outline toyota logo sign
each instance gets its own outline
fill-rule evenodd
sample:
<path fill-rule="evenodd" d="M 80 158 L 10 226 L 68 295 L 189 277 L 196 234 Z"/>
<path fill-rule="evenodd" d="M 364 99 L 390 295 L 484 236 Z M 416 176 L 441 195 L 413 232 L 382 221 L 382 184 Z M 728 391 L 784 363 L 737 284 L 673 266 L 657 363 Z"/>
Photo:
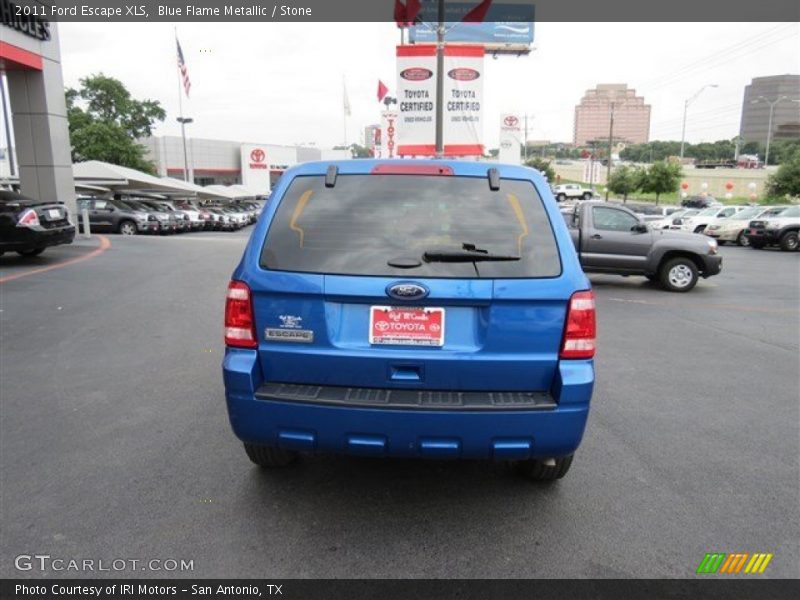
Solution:
<path fill-rule="evenodd" d="M 256 148 L 251 151 L 250 156 L 251 160 L 256 163 L 262 163 L 265 159 L 265 153 L 261 148 Z"/>
<path fill-rule="evenodd" d="M 504 124 L 509 127 L 515 127 L 519 124 L 519 120 L 516 116 L 511 115 L 507 116 L 506 116 L 504 120 Z"/>

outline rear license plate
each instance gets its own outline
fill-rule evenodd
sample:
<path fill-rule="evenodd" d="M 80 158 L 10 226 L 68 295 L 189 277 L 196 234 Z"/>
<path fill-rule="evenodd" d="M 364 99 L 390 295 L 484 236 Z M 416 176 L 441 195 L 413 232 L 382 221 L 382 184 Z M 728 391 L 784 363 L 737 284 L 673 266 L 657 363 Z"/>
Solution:
<path fill-rule="evenodd" d="M 47 212 L 50 220 L 57 220 L 61 218 L 61 214 L 60 210 L 56 209 L 49 209 Z"/>
<path fill-rule="evenodd" d="M 370 308 L 369 344 L 431 346 L 442 347 L 444 340 L 445 314 L 444 308 L 433 308 L 374 306 Z"/>

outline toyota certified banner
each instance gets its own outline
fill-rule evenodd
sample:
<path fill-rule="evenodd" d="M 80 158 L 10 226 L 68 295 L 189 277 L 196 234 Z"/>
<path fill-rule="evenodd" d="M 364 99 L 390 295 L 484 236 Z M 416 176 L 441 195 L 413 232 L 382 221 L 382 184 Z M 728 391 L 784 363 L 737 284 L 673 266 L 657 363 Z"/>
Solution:
<path fill-rule="evenodd" d="M 512 164 L 521 164 L 521 150 L 522 134 L 521 119 L 519 115 L 515 114 L 502 114 L 501 119 L 498 162 Z"/>
<path fill-rule="evenodd" d="M 445 156 L 480 156 L 484 153 L 483 136 L 483 66 L 484 50 L 481 46 L 449 45 L 445 47 L 444 108 L 443 131 Z M 397 46 L 398 86 L 398 154 L 402 156 L 432 156 L 435 152 L 436 130 L 436 45 Z"/>

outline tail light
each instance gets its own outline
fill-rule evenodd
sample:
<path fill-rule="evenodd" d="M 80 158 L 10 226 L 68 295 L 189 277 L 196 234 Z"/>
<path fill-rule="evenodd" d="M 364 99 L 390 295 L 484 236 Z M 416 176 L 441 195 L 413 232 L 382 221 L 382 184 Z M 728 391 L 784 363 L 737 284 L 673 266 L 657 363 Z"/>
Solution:
<path fill-rule="evenodd" d="M 245 283 L 238 281 L 231 281 L 228 287 L 225 311 L 225 342 L 227 346 L 243 348 L 256 348 L 258 344 L 256 336 L 250 289 Z"/>
<path fill-rule="evenodd" d="M 40 222 L 37 213 L 32 209 L 27 209 L 21 216 L 18 221 L 17 226 L 20 227 L 35 227 L 40 226 Z"/>
<path fill-rule="evenodd" d="M 596 316 L 594 294 L 590 291 L 581 291 L 573 294 L 570 300 L 560 355 L 561 359 L 586 359 L 594 357 L 596 346 Z"/>

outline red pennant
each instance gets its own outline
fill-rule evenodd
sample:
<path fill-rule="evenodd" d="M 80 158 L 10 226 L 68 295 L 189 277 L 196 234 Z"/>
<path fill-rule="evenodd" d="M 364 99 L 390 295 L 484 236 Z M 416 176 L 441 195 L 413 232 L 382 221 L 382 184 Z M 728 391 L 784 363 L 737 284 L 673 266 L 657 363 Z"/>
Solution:
<path fill-rule="evenodd" d="M 480 4 L 467 13 L 462 19 L 462 22 L 469 23 L 479 23 L 484 22 L 487 13 L 492 3 L 492 0 L 482 0 Z"/>
<path fill-rule="evenodd" d="M 380 79 L 378 82 L 377 94 L 377 98 L 380 103 L 388 92 L 388 88 Z"/>

